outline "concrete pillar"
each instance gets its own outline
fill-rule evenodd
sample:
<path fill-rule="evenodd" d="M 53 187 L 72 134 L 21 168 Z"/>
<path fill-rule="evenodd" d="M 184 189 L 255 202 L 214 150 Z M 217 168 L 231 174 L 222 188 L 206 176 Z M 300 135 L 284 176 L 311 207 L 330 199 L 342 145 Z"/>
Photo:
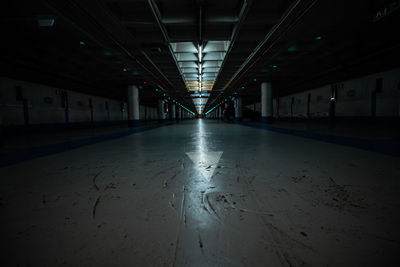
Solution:
<path fill-rule="evenodd" d="M 172 116 L 172 120 L 175 121 L 176 119 L 176 104 L 174 103 L 172 103 L 171 108 L 172 109 L 171 112 Z"/>
<path fill-rule="evenodd" d="M 223 115 L 223 120 L 227 120 L 229 119 L 228 116 L 228 103 L 224 103 L 223 106 L 224 104 Z"/>
<path fill-rule="evenodd" d="M 139 91 L 137 86 L 135 85 L 130 85 L 132 86 L 128 86 L 128 125 L 131 127 L 138 126 L 140 123 L 139 102 Z"/>
<path fill-rule="evenodd" d="M 242 113 L 242 98 L 236 98 L 234 103 L 235 105 L 235 120 L 237 121 L 241 121 L 243 116 Z"/>
<path fill-rule="evenodd" d="M 269 124 L 272 124 L 273 120 L 273 113 L 272 92 L 272 87 L 271 83 L 263 82 L 261 85 L 261 116 L 262 122 Z"/>
<path fill-rule="evenodd" d="M 159 100 L 158 103 L 158 109 L 159 117 L 158 115 L 159 122 L 164 122 L 166 118 L 166 114 L 164 108 L 164 100 Z"/>
<path fill-rule="evenodd" d="M 151 107 L 149 107 L 148 111 L 149 113 L 148 118 L 150 122 L 153 118 L 153 108 Z"/>

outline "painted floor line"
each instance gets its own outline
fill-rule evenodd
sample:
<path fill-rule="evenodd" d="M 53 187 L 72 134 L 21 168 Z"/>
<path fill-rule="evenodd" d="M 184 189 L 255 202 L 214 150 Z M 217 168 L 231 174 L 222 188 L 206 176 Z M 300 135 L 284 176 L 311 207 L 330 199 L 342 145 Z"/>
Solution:
<path fill-rule="evenodd" d="M 262 125 L 252 124 L 241 122 L 236 122 L 237 124 L 258 129 L 266 130 L 284 134 L 292 135 L 325 142 L 334 144 L 347 146 L 387 155 L 399 157 L 400 155 L 400 144 L 394 143 L 389 141 L 360 139 L 356 138 L 330 135 L 290 129 L 277 127 L 266 125 Z"/>
<path fill-rule="evenodd" d="M 115 133 L 102 135 L 89 138 L 81 139 L 70 141 L 53 144 L 32 148 L 24 149 L 8 153 L 0 154 L 0 168 L 16 164 L 24 161 L 31 160 L 36 158 L 50 155 L 59 153 L 78 148 L 89 145 L 120 138 L 128 136 L 134 134 L 143 132 L 170 125 L 175 124 L 175 122 L 167 122 L 167 123 L 146 127 L 129 130 Z"/>

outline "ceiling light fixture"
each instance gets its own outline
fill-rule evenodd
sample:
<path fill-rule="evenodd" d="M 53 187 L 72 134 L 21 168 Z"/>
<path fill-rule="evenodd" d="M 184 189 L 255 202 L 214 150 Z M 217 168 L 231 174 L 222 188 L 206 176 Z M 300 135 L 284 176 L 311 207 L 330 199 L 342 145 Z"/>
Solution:
<path fill-rule="evenodd" d="M 202 62 L 202 45 L 199 45 L 198 50 L 198 56 L 199 62 Z"/>
<path fill-rule="evenodd" d="M 171 48 L 175 56 L 186 87 L 189 92 L 193 92 L 195 94 L 201 94 L 203 99 L 200 104 L 194 95 L 192 98 L 198 113 L 204 112 L 203 111 L 209 95 L 206 93 L 212 90 L 227 52 L 230 42 L 231 41 L 208 41 L 206 42 L 182 42 L 170 43 Z"/>
<path fill-rule="evenodd" d="M 45 15 L 43 16 L 39 16 L 37 17 L 37 21 L 40 27 L 53 27 L 55 22 L 55 20 L 53 16 L 49 16 Z"/>

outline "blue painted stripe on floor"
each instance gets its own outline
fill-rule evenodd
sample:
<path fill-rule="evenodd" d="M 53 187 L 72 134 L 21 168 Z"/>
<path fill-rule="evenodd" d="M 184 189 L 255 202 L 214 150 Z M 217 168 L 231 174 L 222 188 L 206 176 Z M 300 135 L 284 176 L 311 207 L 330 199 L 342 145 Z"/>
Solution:
<path fill-rule="evenodd" d="M 353 147 L 373 152 L 400 157 L 400 144 L 389 141 L 381 140 L 370 140 L 348 137 L 323 134 L 308 132 L 304 131 L 285 128 L 276 127 L 263 124 L 253 124 L 245 123 L 241 122 L 240 125 L 246 126 L 254 128 L 272 131 L 284 134 L 287 134 L 331 143 Z"/>
<path fill-rule="evenodd" d="M 0 168 L 36 158 L 58 153 L 88 145 L 95 144 L 101 142 L 124 137 L 130 135 L 154 129 L 164 126 L 172 125 L 175 122 L 165 122 L 165 123 L 153 126 L 146 127 L 140 128 L 135 128 L 126 131 L 102 135 L 83 139 L 75 140 L 53 144 L 32 148 L 25 149 L 7 153 L 0 154 Z"/>

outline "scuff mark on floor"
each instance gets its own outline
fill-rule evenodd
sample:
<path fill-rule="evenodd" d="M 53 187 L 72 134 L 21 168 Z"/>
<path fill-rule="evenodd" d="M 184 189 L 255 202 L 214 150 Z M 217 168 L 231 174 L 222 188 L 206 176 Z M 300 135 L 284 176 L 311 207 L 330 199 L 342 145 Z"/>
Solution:
<path fill-rule="evenodd" d="M 97 190 L 101 189 L 97 186 L 96 181 L 97 177 L 102 173 L 100 172 L 96 174 L 95 174 L 92 181 L 93 183 L 94 188 Z"/>
<path fill-rule="evenodd" d="M 92 214 L 92 218 L 94 219 L 96 215 L 96 213 L 97 207 L 100 201 L 101 197 L 101 196 L 100 194 L 97 198 L 93 207 Z"/>
<path fill-rule="evenodd" d="M 173 267 L 176 266 L 177 257 L 179 248 L 180 236 L 182 224 L 184 218 L 185 210 L 184 205 L 185 207 L 185 194 L 186 188 L 187 187 L 183 186 L 182 200 L 181 205 L 181 210 L 179 222 L 180 222 L 177 231 L 177 235 L 175 244 L 175 248 L 173 261 L 172 265 Z"/>
<path fill-rule="evenodd" d="M 204 255 L 203 246 L 203 244 L 200 234 L 198 234 L 198 240 L 200 249 L 202 254 Z"/>
<path fill-rule="evenodd" d="M 208 205 L 215 215 L 219 220 L 220 221 L 221 219 L 215 209 L 211 203 L 209 199 L 209 197 L 207 194 L 206 197 L 207 203 Z"/>

